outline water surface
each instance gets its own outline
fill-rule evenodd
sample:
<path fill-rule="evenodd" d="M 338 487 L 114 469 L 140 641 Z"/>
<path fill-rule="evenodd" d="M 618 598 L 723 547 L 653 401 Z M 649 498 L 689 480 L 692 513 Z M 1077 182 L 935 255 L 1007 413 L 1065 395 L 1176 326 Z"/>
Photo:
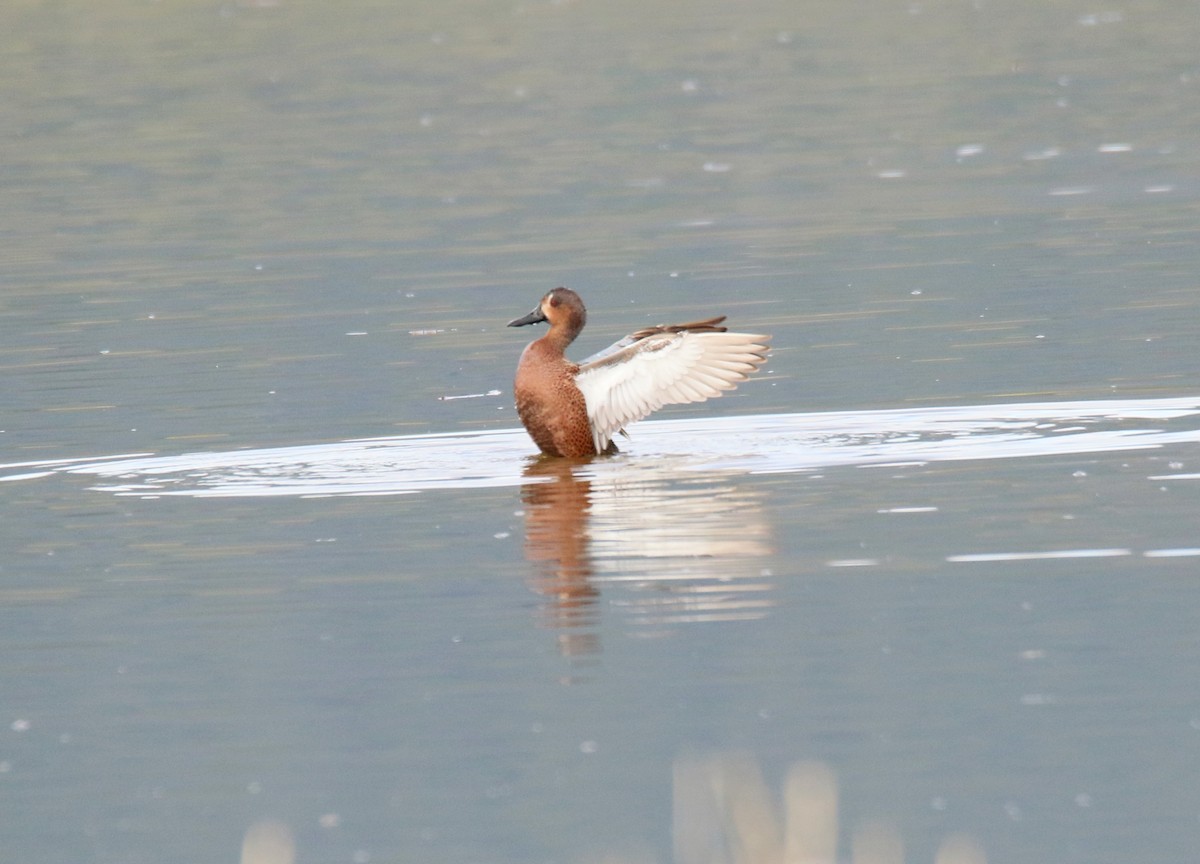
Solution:
<path fill-rule="evenodd" d="M 1102 8 L 1084 3 L 563 3 L 285 3 L 13 3 L 1 9 L 6 266 L 0 285 L 0 730 L 0 824 L 9 856 L 51 861 L 202 862 L 294 853 L 297 861 L 738 861 L 798 847 L 865 861 L 931 860 L 941 847 L 964 861 L 1180 862 L 1197 848 L 1200 705 L 1196 698 L 1198 294 L 1198 18 L 1178 3 Z M 511 408 L 510 375 L 526 335 L 502 327 L 557 283 L 580 290 L 591 312 L 577 357 L 647 324 L 727 313 L 733 326 L 774 336 L 769 366 L 731 396 L 636 425 L 622 455 L 578 466 L 535 460 Z"/>

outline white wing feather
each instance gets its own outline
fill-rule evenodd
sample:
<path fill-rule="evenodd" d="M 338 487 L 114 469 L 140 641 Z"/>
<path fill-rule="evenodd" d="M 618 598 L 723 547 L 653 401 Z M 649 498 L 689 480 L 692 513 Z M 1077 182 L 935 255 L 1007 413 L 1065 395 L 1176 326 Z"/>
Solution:
<path fill-rule="evenodd" d="M 641 419 L 664 405 L 705 401 L 734 388 L 765 360 L 770 337 L 743 333 L 686 331 L 652 335 L 610 354 L 602 353 L 599 359 L 581 366 L 575 381 L 584 396 L 597 452 L 604 452 L 612 437 L 626 425 Z"/>

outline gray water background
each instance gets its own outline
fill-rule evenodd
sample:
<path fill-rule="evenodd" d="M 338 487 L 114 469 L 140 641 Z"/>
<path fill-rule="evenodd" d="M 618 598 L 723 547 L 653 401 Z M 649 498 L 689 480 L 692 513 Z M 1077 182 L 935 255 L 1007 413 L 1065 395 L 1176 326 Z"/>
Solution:
<path fill-rule="evenodd" d="M 775 799 L 793 763 L 819 759 L 839 777 L 842 858 L 861 824 L 884 819 L 923 862 L 949 834 L 968 832 L 995 862 L 1175 862 L 1191 858 L 1200 838 L 1200 712 L 1194 411 L 1148 420 L 1133 404 L 1199 392 L 1200 18 L 1189 3 L 794 2 L 522 3 L 13 3 L 0 10 L 0 201 L 0 458 L 12 480 L 0 485 L 0 828 L 10 860 L 126 862 L 236 861 L 247 828 L 268 817 L 286 825 L 301 861 L 688 861 L 679 802 L 692 754 L 740 753 Z M 692 425 L 636 428 L 620 459 L 577 472 L 537 467 L 511 408 L 510 376 L 527 333 L 503 327 L 557 283 L 580 290 L 592 312 L 579 357 L 644 324 L 718 314 L 775 340 L 767 372 L 725 399 L 662 414 Z M 1112 413 L 1046 410 L 1045 439 L 1083 427 L 1170 433 L 1144 449 L 1082 448 L 928 462 L 904 443 L 990 443 L 969 424 L 941 434 L 887 412 L 964 407 L 983 428 L 1005 423 L 1005 403 L 1128 401 Z M 327 496 L 323 485 L 341 440 L 444 433 L 448 483 L 409 494 Z M 139 494 L 140 468 L 120 485 L 43 464 L 153 452 L 196 489 L 198 452 L 233 465 L 210 486 L 248 473 L 240 459 L 298 445 L 316 448 L 269 476 L 276 495 Z M 894 467 L 821 457 L 820 449 L 900 442 Z M 791 447 L 772 416 L 847 411 Z M 396 491 L 403 459 L 350 466 Z M 737 461 L 744 443 L 766 463 Z"/>

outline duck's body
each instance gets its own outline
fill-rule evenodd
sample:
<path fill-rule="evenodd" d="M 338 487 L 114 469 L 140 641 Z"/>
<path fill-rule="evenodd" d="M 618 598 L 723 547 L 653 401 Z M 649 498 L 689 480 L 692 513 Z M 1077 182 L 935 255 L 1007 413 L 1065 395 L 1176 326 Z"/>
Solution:
<path fill-rule="evenodd" d="M 521 326 L 546 321 L 551 325 L 546 335 L 526 346 L 517 369 L 514 390 L 518 414 L 537 446 L 548 455 L 580 458 L 616 451 L 611 436 L 665 404 L 696 402 L 715 397 L 733 388 L 766 359 L 769 336 L 726 332 L 721 317 L 680 325 L 658 326 L 641 329 L 577 365 L 566 358 L 564 353 L 586 324 L 586 309 L 576 292 L 559 287 L 545 295 L 532 313 L 510 322 L 508 326 Z"/>

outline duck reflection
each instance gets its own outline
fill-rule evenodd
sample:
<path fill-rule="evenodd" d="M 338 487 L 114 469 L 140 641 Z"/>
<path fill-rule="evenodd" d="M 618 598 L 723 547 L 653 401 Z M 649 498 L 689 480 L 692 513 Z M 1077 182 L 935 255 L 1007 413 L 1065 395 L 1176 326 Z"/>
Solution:
<path fill-rule="evenodd" d="M 599 651 L 595 629 L 598 624 L 600 588 L 607 583 L 613 586 L 608 605 L 623 610 L 642 636 L 660 635 L 677 624 L 761 618 L 770 607 L 771 575 L 763 560 L 772 552 L 771 535 L 757 491 L 720 477 L 685 477 L 665 463 L 654 471 L 639 463 L 635 472 L 614 461 L 593 462 L 542 458 L 529 464 L 521 497 L 525 505 L 525 553 L 535 570 L 530 586 L 545 599 L 543 619 L 559 631 L 560 650 L 571 656 Z"/>
<path fill-rule="evenodd" d="M 522 499 L 525 505 L 525 555 L 538 571 L 531 578 L 531 587 L 549 601 L 542 607 L 545 623 L 558 631 L 560 652 L 568 656 L 592 654 L 598 650 L 598 639 L 592 629 L 596 623 L 599 591 L 592 583 L 593 568 L 588 551 L 587 527 L 592 485 L 590 480 L 577 478 L 574 473 L 575 463 L 562 459 L 538 459 L 524 472 L 527 478 L 545 478 L 546 482 L 526 483 L 522 489 Z"/>

